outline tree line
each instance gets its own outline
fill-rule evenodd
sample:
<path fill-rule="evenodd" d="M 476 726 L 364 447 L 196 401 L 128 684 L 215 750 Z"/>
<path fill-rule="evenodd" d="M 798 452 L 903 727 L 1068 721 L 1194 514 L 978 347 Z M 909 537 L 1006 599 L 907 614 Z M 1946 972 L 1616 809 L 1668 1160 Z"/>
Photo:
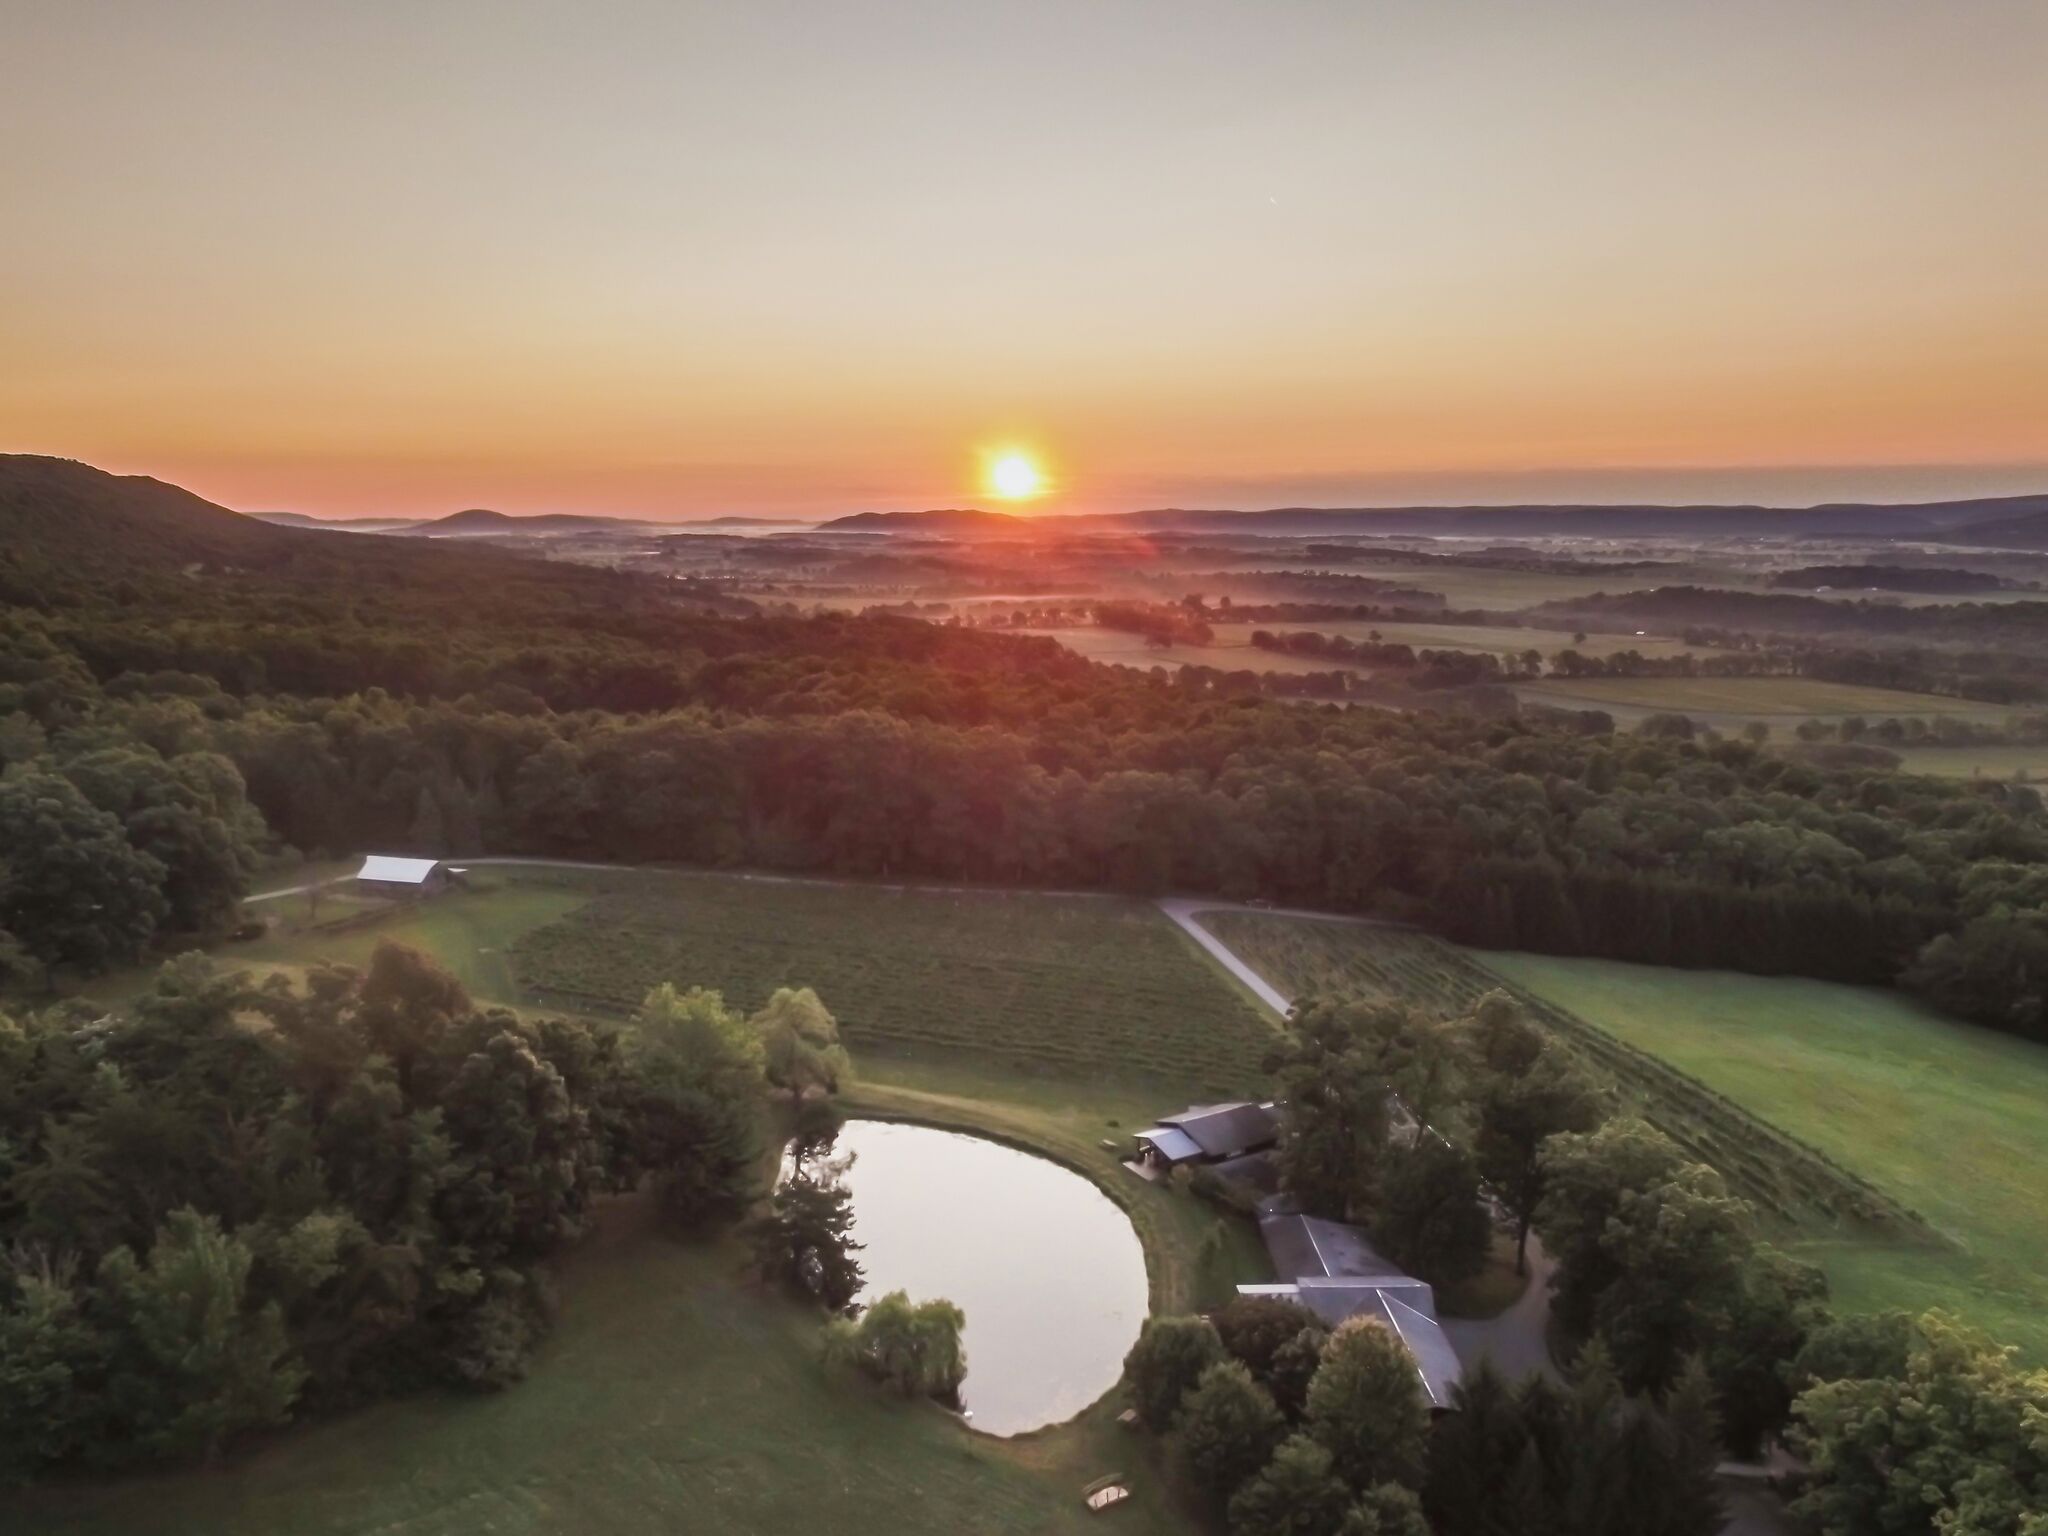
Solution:
<path fill-rule="evenodd" d="M 738 1217 L 765 1183 L 763 1123 L 771 1092 L 793 1099 L 844 1071 L 830 1017 L 812 993 L 783 991 L 749 1019 L 709 992 L 657 988 L 628 1025 L 613 1027 L 478 1007 L 447 972 L 414 951 L 386 943 L 363 970 L 320 966 L 300 983 L 276 976 L 257 985 L 194 954 L 168 964 L 132 1005 L 108 1014 L 76 1004 L 0 1020 L 0 1480 L 25 1480 L 53 1467 L 205 1460 L 248 1432 L 435 1383 L 490 1389 L 517 1380 L 553 1308 L 546 1261 L 588 1228 L 598 1195 L 652 1183 L 667 1217 L 682 1230 Z"/>
<path fill-rule="evenodd" d="M 1552 1259 L 1552 1317 L 1573 1358 L 1568 1387 L 1539 1376 L 1514 1384 L 1483 1364 L 1457 1384 L 1451 1412 L 1433 1418 L 1403 1344 L 1375 1322 L 1353 1318 L 1333 1332 L 1307 1309 L 1273 1298 L 1240 1298 L 1205 1318 L 1155 1319 L 1131 1352 L 1126 1375 L 1140 1422 L 1173 1439 L 1188 1480 L 1226 1514 L 1233 1536 L 1347 1536 L 1374 1530 L 1455 1536 L 1720 1531 L 1724 1516 L 1714 1470 L 1724 1452 L 1752 1458 L 1774 1439 L 1788 1443 L 1804 1462 L 1791 1487 L 1793 1514 L 1822 1536 L 1942 1529 L 1980 1536 L 2031 1536 L 2048 1496 L 2048 1372 L 2017 1369 L 2008 1352 L 1942 1314 L 1836 1315 L 1823 1275 L 1765 1242 L 1755 1211 L 1651 1125 L 1613 1112 L 1612 1095 L 1498 992 L 1461 1019 L 1440 1019 L 1401 1006 L 1319 997 L 1297 1006 L 1274 1066 L 1283 1127 L 1277 1157 L 1282 1186 L 1304 1211 L 1367 1226 L 1385 1255 L 1438 1286 L 1453 1285 L 1483 1262 L 1491 1225 L 1482 1197 L 1500 1206 L 1524 1240 L 1533 1225 Z"/>

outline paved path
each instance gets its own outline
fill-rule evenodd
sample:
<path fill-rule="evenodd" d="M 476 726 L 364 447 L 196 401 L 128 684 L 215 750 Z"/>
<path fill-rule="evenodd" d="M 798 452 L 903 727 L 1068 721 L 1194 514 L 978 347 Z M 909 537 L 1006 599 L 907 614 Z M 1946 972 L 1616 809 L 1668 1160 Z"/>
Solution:
<path fill-rule="evenodd" d="M 1462 1363 L 1469 1368 L 1488 1356 L 1505 1376 L 1515 1381 L 1533 1372 L 1560 1379 L 1550 1355 L 1546 1334 L 1550 1308 L 1549 1280 L 1555 1265 L 1533 1232 L 1528 1243 L 1529 1284 L 1517 1301 L 1498 1316 L 1488 1319 L 1442 1318 L 1442 1325 Z"/>
<path fill-rule="evenodd" d="M 1293 1002 L 1195 919 L 1198 913 L 1225 911 L 1371 926 L 1390 926 L 1373 919 L 1302 909 L 1255 906 L 1211 898 L 1164 897 L 1157 900 L 1158 908 L 1265 1004 L 1284 1017 L 1289 1011 Z"/>

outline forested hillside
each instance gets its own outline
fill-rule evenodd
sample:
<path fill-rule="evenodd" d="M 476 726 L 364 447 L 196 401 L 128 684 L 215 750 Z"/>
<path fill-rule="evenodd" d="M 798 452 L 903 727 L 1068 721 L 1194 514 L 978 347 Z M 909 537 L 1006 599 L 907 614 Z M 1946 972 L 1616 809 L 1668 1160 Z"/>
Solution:
<path fill-rule="evenodd" d="M 1904 977 L 1943 1005 L 2028 1034 L 2043 1035 L 2048 831 L 2031 790 L 1816 768 L 1734 741 L 1562 734 L 1533 721 L 1306 707 L 1212 694 L 1201 677 L 1097 668 L 1047 641 L 882 617 L 719 620 L 686 612 L 661 582 L 482 551 L 267 527 L 248 563 L 199 552 L 221 527 L 124 542 L 125 520 L 150 512 L 129 481 L 10 460 L 0 478 L 9 556 L 0 576 L 28 595 L 0 617 L 0 819 L 7 846 L 0 910 L 18 968 L 101 965 L 220 923 L 266 841 L 308 851 L 510 852 L 1236 895 L 1413 918 L 1479 944 L 1868 981 Z M 67 561 L 82 543 L 122 547 L 118 571 Z"/>

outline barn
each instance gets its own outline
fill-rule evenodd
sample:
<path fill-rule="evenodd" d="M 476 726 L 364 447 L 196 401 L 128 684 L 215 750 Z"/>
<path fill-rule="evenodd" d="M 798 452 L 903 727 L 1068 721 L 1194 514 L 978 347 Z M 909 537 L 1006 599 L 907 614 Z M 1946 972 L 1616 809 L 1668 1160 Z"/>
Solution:
<path fill-rule="evenodd" d="M 440 860 L 384 855 L 369 855 L 355 877 L 355 888 L 363 894 L 405 898 L 415 898 L 440 892 L 449 884 L 450 872 Z"/>

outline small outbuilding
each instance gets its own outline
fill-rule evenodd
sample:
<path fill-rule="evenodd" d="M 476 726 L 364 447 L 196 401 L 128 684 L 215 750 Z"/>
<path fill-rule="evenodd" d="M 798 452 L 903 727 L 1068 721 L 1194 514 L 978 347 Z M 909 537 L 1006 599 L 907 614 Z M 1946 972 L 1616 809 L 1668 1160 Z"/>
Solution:
<path fill-rule="evenodd" d="M 1142 1160 L 1151 1166 L 1169 1168 L 1190 1164 L 1221 1164 L 1269 1148 L 1279 1140 L 1279 1116 L 1274 1103 L 1237 1102 L 1193 1106 L 1179 1113 L 1162 1117 L 1158 1125 L 1135 1134 Z"/>
<path fill-rule="evenodd" d="M 404 898 L 415 898 L 440 892 L 449 885 L 450 872 L 440 860 L 382 855 L 369 855 L 355 877 L 356 889 L 365 894 Z"/>

